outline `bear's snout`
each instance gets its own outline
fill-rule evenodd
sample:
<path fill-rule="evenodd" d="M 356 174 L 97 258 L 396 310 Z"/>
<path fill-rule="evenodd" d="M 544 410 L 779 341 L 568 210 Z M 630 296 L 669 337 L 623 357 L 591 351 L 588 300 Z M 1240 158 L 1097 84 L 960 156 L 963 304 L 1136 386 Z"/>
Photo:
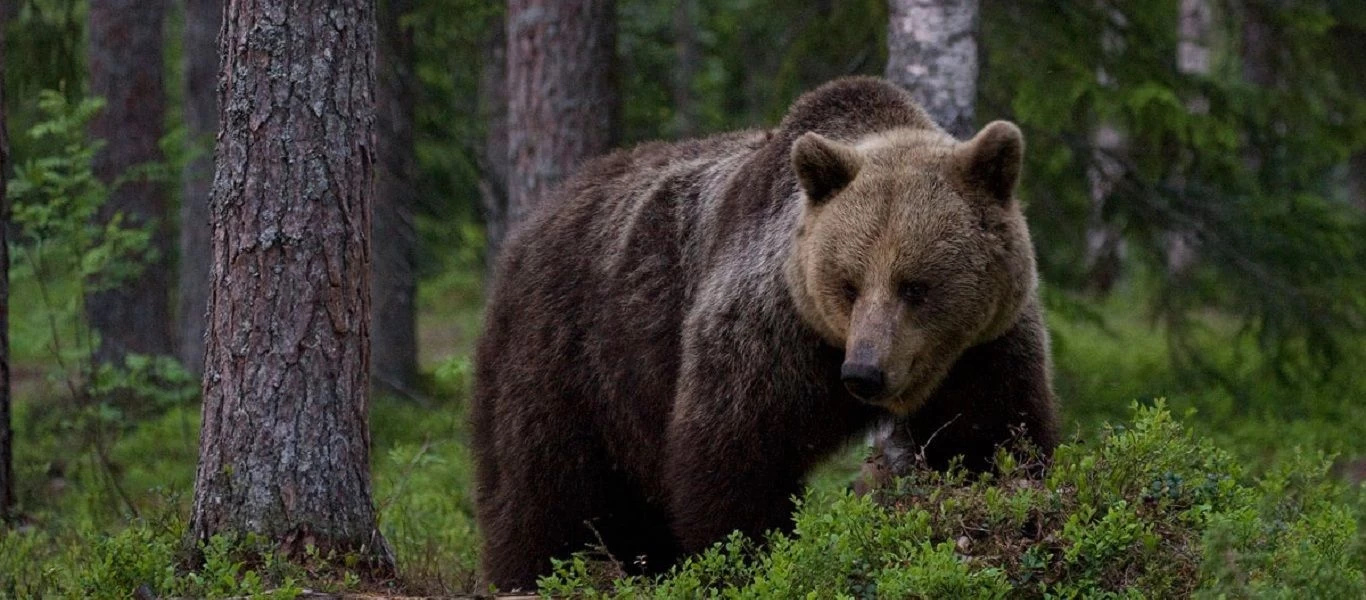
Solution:
<path fill-rule="evenodd" d="M 862 363 L 846 362 L 841 366 L 841 379 L 847 390 L 853 395 L 862 400 L 867 401 L 877 398 L 886 390 L 886 378 L 883 370 L 875 365 Z"/>

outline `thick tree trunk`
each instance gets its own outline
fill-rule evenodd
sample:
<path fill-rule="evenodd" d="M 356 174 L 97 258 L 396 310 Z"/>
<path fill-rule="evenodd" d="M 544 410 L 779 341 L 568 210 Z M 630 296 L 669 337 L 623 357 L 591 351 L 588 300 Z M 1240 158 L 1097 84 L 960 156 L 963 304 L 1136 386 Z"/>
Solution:
<path fill-rule="evenodd" d="M 165 0 L 90 0 L 88 12 L 89 22 L 88 58 L 90 91 L 108 102 L 91 124 L 92 135 L 108 144 L 95 156 L 94 173 L 104 182 L 112 184 L 131 167 L 164 160 L 159 147 L 165 116 L 165 100 L 162 76 L 162 29 Z M 99 217 L 103 223 L 120 213 L 129 225 L 151 225 L 154 255 L 135 279 L 87 296 L 85 303 L 90 325 L 102 335 L 94 357 L 99 361 L 117 361 L 127 354 L 170 354 L 173 348 L 170 303 L 171 278 L 167 196 L 164 183 L 135 178 L 114 188 Z"/>
<path fill-rule="evenodd" d="M 209 226 L 209 197 L 213 174 L 213 141 L 217 131 L 218 33 L 221 25 L 222 7 L 220 0 L 186 0 L 183 38 L 185 69 L 185 119 L 188 136 L 200 154 L 186 164 L 182 176 L 182 192 L 180 218 L 180 243 L 177 322 L 178 326 L 178 355 L 184 365 L 197 376 L 203 375 L 205 316 L 208 297 L 211 238 Z"/>
<path fill-rule="evenodd" d="M 979 63 L 977 35 L 979 20 L 979 0 L 890 0 L 887 78 L 910 91 L 915 98 L 942 127 L 960 139 L 968 137 L 974 132 L 974 111 Z"/>
<path fill-rule="evenodd" d="M 568 175 L 584 160 L 609 149 L 615 140 L 619 99 L 615 69 L 616 18 L 614 0 L 583 0 L 571 3 L 558 0 L 508 0 L 507 12 L 508 159 L 509 163 L 507 225 L 510 229 L 526 217 L 549 187 Z"/>
<path fill-rule="evenodd" d="M 504 15 L 500 14 L 490 28 L 483 42 L 483 57 L 479 85 L 479 100 L 482 119 L 486 126 L 481 168 L 480 188 L 486 239 L 485 261 L 491 271 L 506 233 L 507 189 L 509 162 L 507 124 L 508 97 L 507 90 L 506 28 Z"/>
<path fill-rule="evenodd" d="M 371 369 L 372 381 L 380 387 L 406 393 L 414 387 L 417 374 L 416 307 L 416 232 L 413 220 L 415 163 L 413 128 L 415 89 L 412 68 L 413 49 L 411 28 L 400 27 L 400 18 L 412 11 L 413 0 L 387 0 L 380 17 L 379 63 L 380 67 L 377 124 L 378 142 L 377 183 L 373 215 L 373 228 Z"/>
<path fill-rule="evenodd" d="M 369 475 L 368 393 L 370 290 L 370 206 L 375 174 L 375 10 L 373 0 L 229 0 L 221 39 L 224 80 L 219 97 L 220 124 L 211 207 L 213 242 L 200 455 L 188 538 L 194 544 L 221 532 L 255 532 L 277 541 L 283 551 L 297 556 L 310 544 L 322 551 L 357 552 L 376 575 L 392 572 L 392 558 L 376 526 Z"/>
<path fill-rule="evenodd" d="M 692 89 L 693 82 L 699 65 L 697 30 L 698 9 L 697 0 L 678 0 L 674 10 L 674 21 L 673 25 L 675 65 L 672 71 L 673 76 L 672 91 L 674 114 L 673 128 L 676 136 L 684 138 L 695 136 L 697 132 L 697 111 Z"/>
<path fill-rule="evenodd" d="M 8 329 L 9 285 L 8 275 L 9 267 L 8 242 L 9 204 L 7 196 L 7 175 L 10 165 L 5 104 L 5 34 L 8 12 L 0 14 L 0 525 L 12 518 L 15 503 L 11 417 L 11 386 Z"/>

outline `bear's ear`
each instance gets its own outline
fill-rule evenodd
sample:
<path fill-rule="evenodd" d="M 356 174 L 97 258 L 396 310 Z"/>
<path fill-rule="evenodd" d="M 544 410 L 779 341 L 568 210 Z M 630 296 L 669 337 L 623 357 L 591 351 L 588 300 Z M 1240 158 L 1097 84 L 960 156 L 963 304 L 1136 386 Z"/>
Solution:
<path fill-rule="evenodd" d="M 798 181 L 812 203 L 818 205 L 823 203 L 850 183 L 858 173 L 862 161 L 857 151 L 848 145 L 829 139 L 814 132 L 807 132 L 794 142 L 791 152 L 791 159 Z"/>
<path fill-rule="evenodd" d="M 1010 201 L 1021 171 L 1024 147 L 1023 135 L 1016 125 L 1005 121 L 995 121 L 990 123 L 971 139 L 959 145 L 954 152 L 955 169 L 961 182 L 972 189 L 982 192 L 993 201 L 1003 206 Z"/>

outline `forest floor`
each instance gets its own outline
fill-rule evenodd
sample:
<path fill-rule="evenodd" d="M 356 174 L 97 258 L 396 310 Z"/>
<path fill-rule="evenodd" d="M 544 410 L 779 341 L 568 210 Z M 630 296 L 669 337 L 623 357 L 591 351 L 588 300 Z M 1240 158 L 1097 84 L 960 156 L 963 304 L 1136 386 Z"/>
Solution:
<path fill-rule="evenodd" d="M 977 595 L 1000 589 L 1060 594 L 1129 587 L 1151 593 L 1211 588 L 1254 595 L 1258 581 L 1302 587 L 1294 564 L 1325 585 L 1356 585 L 1351 564 L 1366 562 L 1366 493 L 1359 484 L 1366 467 L 1366 352 L 1353 354 L 1313 385 L 1285 383 L 1258 366 L 1255 351 L 1215 334 L 1204 340 L 1213 361 L 1229 368 L 1237 385 L 1220 384 L 1173 368 L 1167 338 L 1134 307 L 1115 299 L 1100 307 L 1104 323 L 1055 315 L 1051 321 L 1068 446 L 1044 480 L 1008 465 L 994 482 L 927 475 L 879 498 L 881 509 L 845 493 L 865 450 L 854 447 L 814 475 L 792 538 L 772 540 L 765 551 L 737 539 L 688 564 L 667 581 L 609 580 L 620 571 L 588 560 L 566 563 L 542 588 L 558 594 L 591 595 L 602 586 L 616 586 L 621 596 L 688 597 L 699 590 L 730 587 L 741 597 L 772 597 L 826 582 L 854 597 L 896 597 L 891 591 Z M 0 537 L 0 597 L 127 597 L 140 587 L 188 596 L 291 595 L 306 588 L 327 593 L 366 590 L 352 575 L 280 564 L 251 540 L 225 540 L 200 573 L 179 572 L 174 559 L 188 509 L 197 449 L 198 405 L 194 398 L 170 400 L 150 411 L 111 405 L 75 408 L 43 357 L 31 352 L 16 361 L 15 445 L 22 527 Z M 427 385 L 417 398 L 376 397 L 372 409 L 374 494 L 383 532 L 399 559 L 400 579 L 375 592 L 446 595 L 474 592 L 478 540 L 472 515 L 471 467 L 465 411 L 473 343 L 478 334 L 480 294 L 464 283 L 424 288 L 419 328 Z M 1221 545 L 1267 548 L 1224 570 L 1203 557 Z M 1267 517 L 1281 507 L 1277 498 L 1298 498 L 1295 516 Z M 1143 566 L 1117 572 L 1105 557 Z M 940 565 L 922 574 L 906 565 Z M 319 557 L 335 568 L 345 557 Z M 882 564 L 872 556 L 901 557 Z"/>

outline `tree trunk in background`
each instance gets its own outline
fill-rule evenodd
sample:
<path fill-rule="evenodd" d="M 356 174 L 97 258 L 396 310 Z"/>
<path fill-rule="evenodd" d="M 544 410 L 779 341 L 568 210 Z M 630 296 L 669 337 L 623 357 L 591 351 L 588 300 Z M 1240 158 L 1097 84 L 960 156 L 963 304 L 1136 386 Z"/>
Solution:
<path fill-rule="evenodd" d="M 915 98 L 945 130 L 962 140 L 974 134 L 974 112 L 978 72 L 978 44 L 979 0 L 889 0 L 889 22 L 887 78 L 910 91 Z"/>
<path fill-rule="evenodd" d="M 213 141 L 217 131 L 218 36 L 222 15 L 221 0 L 186 0 L 183 38 L 185 69 L 185 120 L 188 136 L 198 154 L 185 165 L 182 175 L 182 192 L 180 216 L 180 243 L 177 322 L 179 358 L 186 368 L 198 377 L 203 373 L 205 317 L 208 295 L 210 255 L 209 198 L 213 175 Z"/>
<path fill-rule="evenodd" d="M 1351 158 L 1348 165 L 1348 191 L 1349 197 L 1356 206 L 1366 212 L 1366 151 L 1355 153 Z"/>
<path fill-rule="evenodd" d="M 1180 0 L 1180 10 L 1178 28 L 1177 71 L 1186 76 L 1208 76 L 1211 68 L 1211 45 L 1213 25 L 1213 12 L 1209 0 Z M 1195 232 L 1188 229 L 1174 229 L 1166 232 L 1167 272 L 1169 276 L 1179 278 L 1187 275 L 1198 259 L 1197 238 Z M 1186 99 L 1187 110 L 1194 114 L 1206 114 L 1209 109 L 1209 100 L 1201 94 Z M 1195 201 L 1183 192 L 1177 210 L 1183 213 L 1190 213 L 1183 205 Z M 1172 182 L 1175 189 L 1184 190 L 1186 183 L 1184 175 L 1177 174 Z"/>
<path fill-rule="evenodd" d="M 482 59 L 479 87 L 479 99 L 482 121 L 486 124 L 485 137 L 481 161 L 480 191 L 486 235 L 485 262 L 491 273 L 506 232 L 507 188 L 509 161 L 507 123 L 508 96 L 507 91 L 506 25 L 504 14 L 499 14 L 494 20 L 483 42 Z"/>
<path fill-rule="evenodd" d="M 615 70 L 616 18 L 614 0 L 582 0 L 574 3 L 560 0 L 509 0 L 507 8 L 507 65 L 509 182 L 506 219 L 510 231 L 530 213 L 547 189 L 574 171 L 585 160 L 611 148 L 615 140 L 619 98 Z"/>
<path fill-rule="evenodd" d="M 1353 90 L 1359 93 L 1366 87 L 1366 61 L 1359 60 L 1355 55 L 1361 48 L 1366 47 L 1366 29 L 1339 23 L 1332 31 L 1334 49 L 1351 59 L 1342 62 L 1349 68 L 1346 79 Z M 1345 166 L 1346 192 L 1351 203 L 1362 211 L 1366 211 L 1366 147 L 1351 156 Z"/>
<path fill-rule="evenodd" d="M 1086 255 L 1087 287 L 1095 293 L 1108 294 L 1120 275 L 1124 250 L 1124 239 L 1119 228 L 1105 220 L 1105 208 L 1116 185 L 1124 177 L 1124 167 L 1120 158 L 1128 149 L 1127 141 L 1121 131 L 1111 124 L 1105 122 L 1092 132 L 1091 141 L 1093 149 L 1087 171 L 1091 204 L 1091 212 L 1086 232 L 1087 238 Z"/>
<path fill-rule="evenodd" d="M 9 301 L 9 266 L 8 243 L 9 205 L 7 195 L 7 176 L 10 164 L 5 105 L 5 33 L 8 15 L 7 11 L 0 14 L 0 526 L 12 517 L 15 503 L 11 414 L 11 385 L 8 328 Z"/>
<path fill-rule="evenodd" d="M 1246 1 L 1242 3 L 1241 57 L 1243 78 L 1247 81 L 1261 87 L 1273 87 L 1276 82 L 1276 70 L 1274 58 L 1275 46 L 1278 42 L 1265 12 L 1268 8 L 1260 2 Z"/>
<path fill-rule="evenodd" d="M 192 545 L 221 532 L 256 532 L 276 541 L 283 552 L 300 558 L 308 544 L 321 551 L 356 552 L 374 576 L 392 574 L 392 556 L 377 528 L 369 475 L 368 393 L 370 293 L 370 206 L 375 174 L 375 8 L 373 0 L 229 0 L 221 43 L 225 81 L 219 96 L 220 123 L 211 206 L 213 240 L 200 453 L 188 539 Z"/>
<path fill-rule="evenodd" d="M 92 94 L 106 99 L 106 106 L 91 123 L 91 135 L 107 143 L 94 159 L 94 173 L 108 185 L 131 167 L 164 160 L 159 147 L 165 116 L 165 99 L 162 76 L 163 61 L 162 30 L 165 0 L 90 0 L 88 12 L 88 50 L 89 84 Z M 168 266 L 171 254 L 168 219 L 170 213 L 164 183 L 135 178 L 113 189 L 98 218 L 104 223 L 121 212 L 127 224 L 152 226 L 151 244 L 155 255 L 132 281 L 122 281 L 112 289 L 92 293 L 84 300 L 91 327 L 101 333 L 101 342 L 95 353 L 96 361 L 120 361 L 127 353 L 170 354 L 173 348 L 170 297 L 173 276 Z"/>
<path fill-rule="evenodd" d="M 1107 221 L 1105 212 L 1115 188 L 1125 175 L 1124 158 L 1128 151 L 1128 144 L 1123 132 L 1113 123 L 1101 122 L 1091 132 L 1091 155 L 1087 170 L 1091 208 L 1086 230 L 1086 288 L 1098 294 L 1105 295 L 1111 291 L 1121 273 L 1125 248 L 1123 233 L 1115 224 Z M 1124 49 L 1124 38 L 1109 24 L 1123 22 L 1123 14 L 1102 4 L 1097 7 L 1106 12 L 1107 22 L 1100 39 L 1101 62 L 1097 70 L 1097 81 L 1103 87 L 1113 89 L 1115 85 L 1114 78 L 1104 69 L 1107 62 Z"/>
<path fill-rule="evenodd" d="M 697 29 L 698 9 L 697 0 L 678 0 L 674 10 L 674 21 L 673 25 L 675 62 L 672 71 L 674 79 L 672 83 L 672 94 L 674 113 L 673 129 L 676 136 L 682 138 L 694 137 L 697 133 L 697 109 L 692 90 L 692 86 L 699 64 Z"/>
<path fill-rule="evenodd" d="M 978 42 L 979 4 L 977 0 L 890 0 L 887 78 L 910 91 L 935 121 L 960 140 L 968 138 L 974 133 L 974 115 L 978 69 Z M 857 487 L 862 490 L 882 485 L 891 477 L 908 474 L 897 470 L 914 462 L 896 459 L 917 451 L 919 446 L 910 436 L 911 427 L 898 427 L 887 424 L 869 434 L 868 441 L 873 447 L 872 457 L 865 465 Z"/>
<path fill-rule="evenodd" d="M 379 95 L 377 99 L 377 119 L 378 149 L 372 238 L 372 295 L 371 370 L 372 382 L 383 388 L 406 393 L 414 387 L 417 374 L 416 310 L 416 234 L 413 211 L 416 203 L 414 181 L 416 169 L 413 132 L 415 91 L 413 65 L 412 29 L 400 27 L 400 18 L 413 10 L 413 0 L 387 0 L 379 17 Z"/>

